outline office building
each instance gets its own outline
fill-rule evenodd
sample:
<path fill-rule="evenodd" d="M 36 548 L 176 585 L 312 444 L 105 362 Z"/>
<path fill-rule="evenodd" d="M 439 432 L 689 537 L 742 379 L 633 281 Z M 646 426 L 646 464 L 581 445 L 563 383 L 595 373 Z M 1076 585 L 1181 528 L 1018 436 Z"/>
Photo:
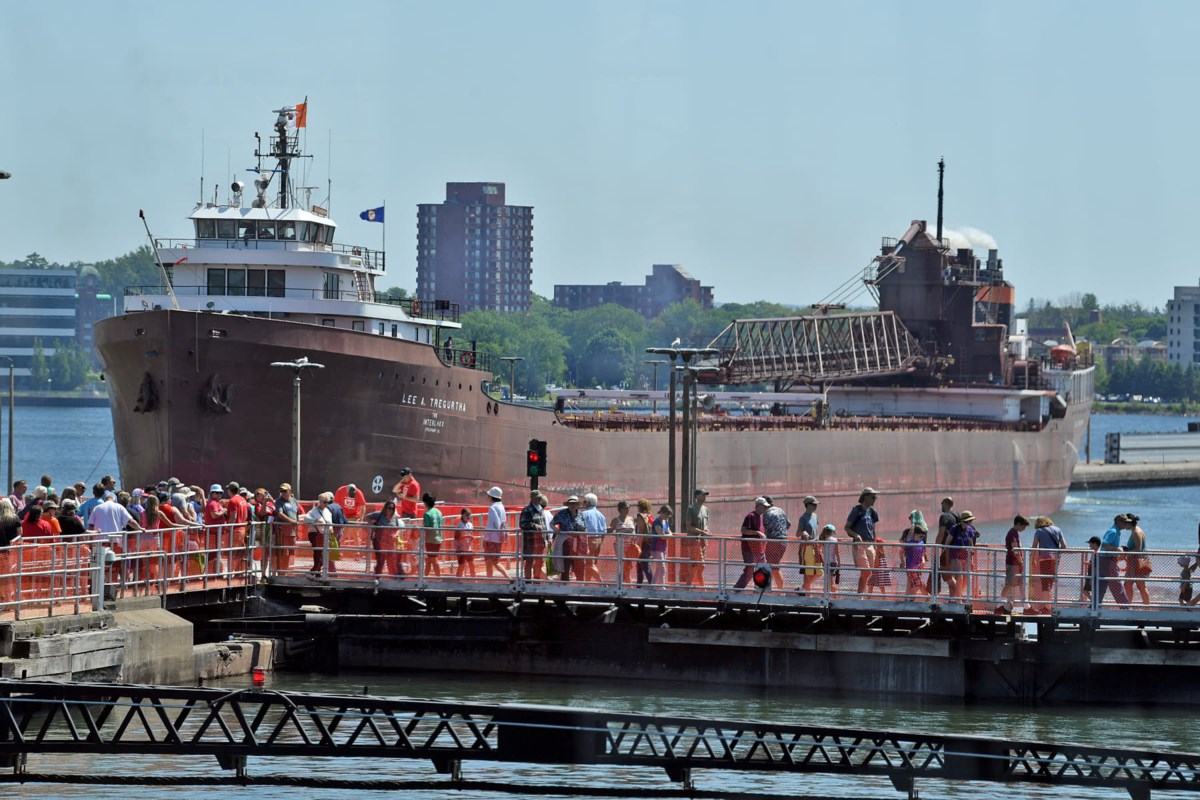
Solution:
<path fill-rule="evenodd" d="M 710 310 L 713 306 L 712 286 L 704 286 L 679 265 L 655 264 L 642 286 L 630 285 L 615 282 L 599 285 L 555 285 L 553 302 L 555 306 L 571 310 L 580 310 L 611 303 L 635 310 L 648 319 L 655 317 L 671 305 L 690 299 L 695 301 L 702 307 Z"/>
<path fill-rule="evenodd" d="M 0 269 L 0 364 L 7 366 L 6 360 L 11 357 L 17 386 L 29 389 L 48 389 L 52 386 L 30 386 L 30 368 L 33 357 L 35 340 L 40 340 L 46 359 L 55 354 L 57 342 L 73 342 L 76 337 L 76 272 L 71 269 Z"/>
<path fill-rule="evenodd" d="M 1167 362 L 1185 367 L 1195 364 L 1200 364 L 1200 286 L 1175 286 L 1174 298 L 1167 303 L 1168 328 L 1167 345 Z"/>
<path fill-rule="evenodd" d="M 444 300 L 459 304 L 462 311 L 481 310 L 504 312 L 528 312 L 531 304 L 533 207 L 505 205 L 505 183 L 446 183 L 446 199 L 442 204 L 418 204 L 417 275 L 416 296 L 424 302 Z"/>

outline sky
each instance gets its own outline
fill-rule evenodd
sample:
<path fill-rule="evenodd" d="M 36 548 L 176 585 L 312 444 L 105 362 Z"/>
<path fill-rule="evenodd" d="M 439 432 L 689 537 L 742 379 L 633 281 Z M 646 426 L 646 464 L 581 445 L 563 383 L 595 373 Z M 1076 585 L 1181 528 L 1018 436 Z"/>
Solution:
<path fill-rule="evenodd" d="M 238 177 L 249 182 L 255 131 L 267 135 L 278 107 L 309 99 L 305 150 L 313 155 L 305 181 L 339 224 L 339 242 L 379 248 L 386 226 L 358 220 L 359 211 L 386 203 L 387 285 L 415 286 L 416 205 L 443 201 L 446 181 L 504 181 L 509 204 L 534 206 L 533 291 L 551 297 L 555 283 L 641 283 L 654 263 L 680 264 L 724 302 L 772 301 L 802 305 L 820 300 L 869 264 L 884 236 L 899 237 L 912 219 L 936 220 L 936 161 L 946 158 L 946 227 L 982 231 L 995 239 L 1021 307 L 1032 297 L 1056 300 L 1091 291 L 1105 302 L 1163 307 L 1177 285 L 1195 285 L 1196 157 L 1200 118 L 1194 90 L 1200 55 L 1193 42 L 1200 4 L 1179 2 L 646 2 L 559 0 L 234 3 L 0 0 L 0 168 L 13 176 L 0 184 L 0 262 L 38 253 L 60 263 L 111 259 L 146 243 L 140 208 L 156 237 L 190 236 L 187 215 L 201 195 Z"/>

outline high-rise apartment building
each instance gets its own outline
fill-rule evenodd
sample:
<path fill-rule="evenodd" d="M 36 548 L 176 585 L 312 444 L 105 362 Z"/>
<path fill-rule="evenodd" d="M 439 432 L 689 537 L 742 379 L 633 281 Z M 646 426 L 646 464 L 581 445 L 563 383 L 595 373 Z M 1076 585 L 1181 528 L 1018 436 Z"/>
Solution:
<path fill-rule="evenodd" d="M 477 309 L 502 312 L 529 311 L 531 301 L 533 207 L 505 205 L 505 183 L 446 183 L 446 200 L 440 204 L 419 204 L 418 209 L 417 274 L 416 296 L 423 301 L 445 300 L 459 304 L 463 312 Z"/>
<path fill-rule="evenodd" d="M 1168 362 L 1187 367 L 1200 363 L 1200 286 L 1176 286 L 1173 299 L 1168 301 L 1167 306 L 1168 321 L 1167 354 Z"/>

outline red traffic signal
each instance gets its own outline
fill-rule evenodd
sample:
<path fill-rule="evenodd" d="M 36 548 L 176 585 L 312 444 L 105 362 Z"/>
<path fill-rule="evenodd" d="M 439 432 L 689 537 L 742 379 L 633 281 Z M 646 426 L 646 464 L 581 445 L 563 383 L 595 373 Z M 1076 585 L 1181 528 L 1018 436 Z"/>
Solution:
<path fill-rule="evenodd" d="M 527 455 L 526 465 L 528 477 L 541 477 L 546 475 L 546 442 L 539 440 L 531 440 Z"/>
<path fill-rule="evenodd" d="M 752 574 L 752 579 L 755 587 L 761 591 L 764 591 L 770 588 L 772 577 L 772 569 L 767 565 L 764 564 L 757 567 Z"/>

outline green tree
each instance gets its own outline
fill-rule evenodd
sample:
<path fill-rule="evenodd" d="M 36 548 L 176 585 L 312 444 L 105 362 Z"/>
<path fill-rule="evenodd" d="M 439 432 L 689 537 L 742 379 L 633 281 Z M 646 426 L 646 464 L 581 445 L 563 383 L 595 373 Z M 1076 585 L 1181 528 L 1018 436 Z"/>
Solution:
<path fill-rule="evenodd" d="M 75 341 L 59 339 L 54 341 L 55 351 L 49 360 L 48 369 L 52 387 L 57 390 L 73 390 L 82 387 L 86 381 L 90 366 L 89 359 Z"/>
<path fill-rule="evenodd" d="M 630 338 L 620 330 L 612 328 L 597 333 L 589 340 L 585 347 L 577 369 L 577 381 L 591 385 L 600 385 L 604 387 L 617 386 L 629 380 L 634 371 L 634 345 Z"/>
<path fill-rule="evenodd" d="M 98 262 L 94 265 L 100 276 L 100 291 L 116 297 L 122 297 L 127 287 L 143 286 L 156 287 L 163 285 L 163 279 L 152 249 L 146 244 L 135 250 L 116 258 Z M 164 265 L 169 269 L 173 265 Z"/>
<path fill-rule="evenodd" d="M 32 388 L 39 389 L 44 388 L 50 376 L 50 372 L 48 362 L 43 344 L 40 338 L 34 338 L 32 347 L 33 351 L 30 367 L 30 384 Z"/>

